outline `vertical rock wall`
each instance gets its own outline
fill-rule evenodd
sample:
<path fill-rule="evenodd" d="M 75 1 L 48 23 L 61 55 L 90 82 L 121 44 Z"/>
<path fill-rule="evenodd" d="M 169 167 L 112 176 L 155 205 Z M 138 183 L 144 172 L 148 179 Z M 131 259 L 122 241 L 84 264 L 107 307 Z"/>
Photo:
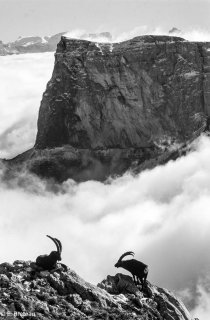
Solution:
<path fill-rule="evenodd" d="M 206 49 L 205 58 L 202 54 L 202 45 L 186 41 L 180 38 L 164 36 L 143 36 L 125 42 L 113 44 L 100 44 L 88 41 L 62 38 L 58 46 L 55 58 L 55 65 L 52 77 L 48 84 L 41 103 L 38 124 L 38 132 L 35 147 L 39 149 L 56 147 L 68 144 L 77 148 L 101 149 L 114 148 L 141 148 L 150 146 L 152 143 L 169 139 L 183 141 L 192 137 L 193 129 L 192 116 L 196 113 L 205 111 L 204 99 L 206 105 L 208 98 L 208 91 L 205 89 L 205 98 L 203 91 L 208 85 L 208 67 L 204 67 L 204 59 L 206 64 L 210 60 Z"/>
<path fill-rule="evenodd" d="M 210 43 L 207 43 L 202 45 L 203 57 L 203 63 L 204 81 L 203 87 L 204 101 L 205 111 L 209 117 L 210 115 Z"/>

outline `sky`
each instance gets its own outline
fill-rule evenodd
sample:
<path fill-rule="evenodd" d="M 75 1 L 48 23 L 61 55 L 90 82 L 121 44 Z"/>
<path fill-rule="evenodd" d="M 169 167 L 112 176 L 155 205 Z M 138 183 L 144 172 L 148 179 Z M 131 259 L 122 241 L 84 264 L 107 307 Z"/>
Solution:
<path fill-rule="evenodd" d="M 157 27 L 167 31 L 173 27 L 176 27 L 182 30 L 189 31 L 192 29 L 201 29 L 206 32 L 210 31 L 209 19 L 210 11 L 210 0 L 0 0 L 0 39 L 4 42 L 14 41 L 20 36 L 45 35 L 51 35 L 60 32 L 81 29 L 90 32 L 109 31 L 115 35 L 123 32 L 127 32 L 139 26 L 147 25 L 152 29 Z"/>

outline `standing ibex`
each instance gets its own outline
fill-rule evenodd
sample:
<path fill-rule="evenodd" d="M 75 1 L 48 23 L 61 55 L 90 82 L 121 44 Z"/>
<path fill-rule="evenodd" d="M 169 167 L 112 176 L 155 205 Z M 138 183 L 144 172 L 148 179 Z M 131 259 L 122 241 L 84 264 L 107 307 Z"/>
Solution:
<path fill-rule="evenodd" d="M 130 255 L 134 256 L 134 253 L 131 251 L 127 251 L 129 252 L 126 252 L 120 257 L 118 261 L 115 265 L 116 268 L 121 267 L 125 269 L 131 273 L 135 284 L 138 284 L 139 280 L 140 280 L 143 287 L 146 283 L 146 281 L 148 273 L 148 266 L 145 264 L 141 262 L 134 259 L 126 260 L 121 260 L 126 256 Z"/>
<path fill-rule="evenodd" d="M 48 255 L 41 255 L 37 257 L 36 261 L 36 265 L 37 265 L 43 269 L 46 270 L 50 270 L 55 268 L 57 263 L 57 261 L 61 261 L 61 257 L 62 247 L 61 243 L 59 240 L 48 235 L 47 235 L 55 244 L 57 248 L 57 251 L 53 251 Z"/>

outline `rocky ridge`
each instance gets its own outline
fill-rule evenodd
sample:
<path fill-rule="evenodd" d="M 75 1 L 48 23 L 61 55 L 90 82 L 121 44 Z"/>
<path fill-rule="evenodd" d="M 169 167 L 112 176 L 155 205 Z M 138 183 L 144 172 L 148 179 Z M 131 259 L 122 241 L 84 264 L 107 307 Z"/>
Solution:
<path fill-rule="evenodd" d="M 100 43 L 63 37 L 57 47 L 54 70 L 43 96 L 39 112 L 37 137 L 34 148 L 6 163 L 10 166 L 27 169 L 45 178 L 53 178 L 60 182 L 70 178 L 80 181 L 92 179 L 105 180 L 108 176 L 119 175 L 128 170 L 140 171 L 168 161 L 186 153 L 189 142 L 195 138 L 195 132 L 205 131 L 205 122 L 210 113 L 209 109 L 210 101 L 209 89 L 210 65 L 210 43 L 189 42 L 179 37 L 167 36 L 143 36 L 119 43 Z M 196 124 L 198 117 L 201 122 Z"/>
<path fill-rule="evenodd" d="M 142 292 L 142 289 L 135 286 L 131 277 L 126 275 L 118 274 L 114 276 L 109 276 L 99 284 L 95 286 L 81 279 L 73 270 L 64 268 L 61 264 L 55 269 L 51 271 L 41 271 L 33 262 L 16 260 L 13 264 L 7 263 L 0 264 L 0 315 L 9 319 L 69 319 L 73 320 L 98 319 L 110 319 L 129 320 L 133 319 L 146 320 L 192 320 L 191 316 L 181 301 L 170 292 L 168 290 L 159 288 L 147 282 L 147 289 Z"/>

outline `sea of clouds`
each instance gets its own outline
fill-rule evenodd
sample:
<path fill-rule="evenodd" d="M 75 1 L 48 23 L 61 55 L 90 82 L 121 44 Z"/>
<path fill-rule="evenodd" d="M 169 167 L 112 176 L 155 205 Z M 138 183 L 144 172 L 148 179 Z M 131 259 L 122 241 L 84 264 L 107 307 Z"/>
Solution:
<path fill-rule="evenodd" d="M 39 105 L 44 91 L 52 73 L 54 61 L 54 53 L 39 53 L 37 54 L 26 54 L 0 57 L 0 158 L 8 158 L 13 157 L 19 153 L 24 151 L 32 147 L 35 139 Z"/>
<path fill-rule="evenodd" d="M 149 280 L 158 285 L 176 291 L 193 311 L 193 314 L 203 320 L 209 319 L 210 309 L 210 257 L 209 252 L 210 230 L 210 138 L 203 136 L 194 143 L 193 151 L 185 157 L 134 176 L 127 174 L 108 183 L 90 181 L 78 184 L 71 180 L 65 182 L 57 193 L 49 192 L 44 183 L 37 178 L 29 175 L 16 176 L 24 182 L 24 187 L 19 187 L 16 181 L 8 186 L 1 178 L 4 167 L 0 168 L 0 188 L 1 210 L 0 239 L 1 261 L 12 261 L 16 259 L 34 260 L 37 255 L 49 252 L 55 247 L 44 235 L 49 234 L 60 239 L 63 244 L 63 261 L 87 280 L 94 283 L 101 281 L 106 276 L 124 270 L 115 270 L 114 265 L 121 254 L 130 249 L 136 253 L 136 257 L 149 265 Z M 36 124 L 41 97 L 52 72 L 54 59 L 53 53 L 45 53 L 0 57 L 0 158 L 9 158 L 32 147 L 36 136 Z"/>

